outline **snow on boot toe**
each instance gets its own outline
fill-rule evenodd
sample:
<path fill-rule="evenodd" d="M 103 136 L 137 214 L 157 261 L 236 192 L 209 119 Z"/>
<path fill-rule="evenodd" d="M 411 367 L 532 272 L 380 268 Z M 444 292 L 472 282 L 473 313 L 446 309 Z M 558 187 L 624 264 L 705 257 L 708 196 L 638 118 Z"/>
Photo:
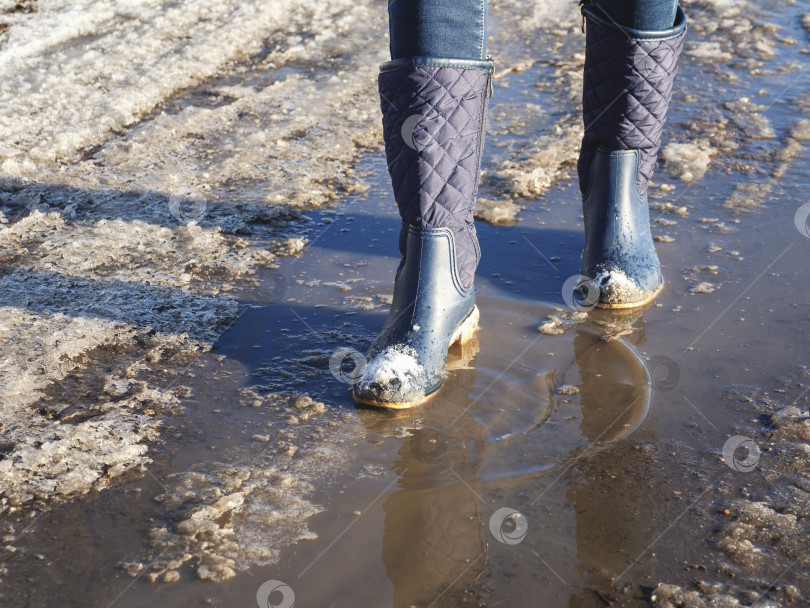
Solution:
<path fill-rule="evenodd" d="M 647 302 L 655 296 L 661 289 L 646 289 L 625 274 L 621 269 L 616 269 L 598 272 L 593 282 L 599 288 L 599 305 L 608 308 L 614 307 L 619 308 L 631 306 L 637 306 Z"/>
<path fill-rule="evenodd" d="M 424 398 L 424 384 L 425 370 L 419 362 L 416 351 L 411 347 L 406 345 L 397 345 L 389 347 L 368 362 L 355 388 L 355 393 L 360 399 L 364 398 L 369 401 L 391 403 L 408 403 Z"/>

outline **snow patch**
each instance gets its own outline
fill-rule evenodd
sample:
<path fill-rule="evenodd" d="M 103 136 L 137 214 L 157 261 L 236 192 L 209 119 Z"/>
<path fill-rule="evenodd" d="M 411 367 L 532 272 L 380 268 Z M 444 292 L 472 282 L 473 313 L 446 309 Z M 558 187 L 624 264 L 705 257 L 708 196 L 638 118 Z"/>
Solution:
<path fill-rule="evenodd" d="M 273 427 L 284 431 L 259 451 L 247 445 L 234 448 L 221 460 L 198 463 L 186 471 L 173 474 L 165 484 L 165 491 L 154 499 L 160 504 L 161 518 L 149 532 L 150 547 L 159 554 L 157 560 L 129 561 L 120 565 L 133 577 L 147 568 L 146 578 L 151 581 L 173 582 L 178 580 L 184 564 L 192 564 L 198 578 L 219 583 L 253 567 L 277 563 L 281 548 L 301 540 L 318 538 L 306 521 L 324 509 L 309 499 L 317 487 L 323 487 L 335 471 L 342 470 L 352 451 L 340 441 L 324 440 L 325 429 L 350 424 L 351 416 L 303 394 L 260 394 L 255 387 L 243 391 L 242 402 L 265 409 L 273 418 Z M 362 435 L 362 429 L 352 428 L 345 432 L 352 437 Z M 343 437 L 333 430 L 329 437 Z"/>
<path fill-rule="evenodd" d="M 680 174 L 681 181 L 690 182 L 702 179 L 711 161 L 711 157 L 718 152 L 707 140 L 697 140 L 689 143 L 669 143 L 661 153 L 661 157 L 666 163 L 667 168 L 674 174 Z"/>
<path fill-rule="evenodd" d="M 519 222 L 517 215 L 524 207 L 508 199 L 494 200 L 483 198 L 478 198 L 474 212 L 475 218 L 484 221 L 493 225 L 498 225 L 513 226 Z"/>
<path fill-rule="evenodd" d="M 708 282 L 703 281 L 697 284 L 690 288 L 690 293 L 698 293 L 709 294 L 714 292 L 717 288 L 715 284 Z"/>

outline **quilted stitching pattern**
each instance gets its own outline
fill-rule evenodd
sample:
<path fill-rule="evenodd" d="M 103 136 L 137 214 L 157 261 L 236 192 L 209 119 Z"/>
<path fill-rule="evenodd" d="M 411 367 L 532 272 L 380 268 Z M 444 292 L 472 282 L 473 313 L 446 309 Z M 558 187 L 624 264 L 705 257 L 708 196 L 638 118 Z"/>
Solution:
<path fill-rule="evenodd" d="M 655 167 L 684 38 L 685 31 L 674 38 L 642 40 L 632 39 L 619 29 L 588 19 L 587 25 L 583 96 L 583 115 L 585 128 L 578 168 L 581 191 L 586 192 L 588 175 L 595 150 L 598 146 L 604 146 L 611 150 L 637 149 L 641 151 L 639 173 L 636 186 L 640 196 L 644 194 Z"/>
<path fill-rule="evenodd" d="M 466 287 L 471 284 L 480 255 L 473 220 L 473 209 L 478 188 L 481 150 L 483 143 L 483 127 L 486 117 L 488 74 L 486 70 L 465 68 L 418 66 L 380 74 L 378 79 L 383 117 L 383 125 L 387 162 L 395 197 L 403 222 L 399 245 L 404 258 L 408 224 L 420 227 L 447 227 L 454 232 L 458 267 L 462 284 Z"/>

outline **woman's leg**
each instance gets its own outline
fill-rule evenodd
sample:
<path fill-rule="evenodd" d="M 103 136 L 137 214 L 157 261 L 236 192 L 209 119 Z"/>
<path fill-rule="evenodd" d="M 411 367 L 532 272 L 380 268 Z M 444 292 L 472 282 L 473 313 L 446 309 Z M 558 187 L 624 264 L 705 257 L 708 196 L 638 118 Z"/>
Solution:
<path fill-rule="evenodd" d="M 651 31 L 667 30 L 674 25 L 678 6 L 677 0 L 594 0 L 591 7 L 604 16 L 614 20 L 618 25 L 636 30 Z"/>
<path fill-rule="evenodd" d="M 389 22 L 391 59 L 397 59 L 422 56 L 479 60 L 486 59 L 487 5 L 486 0 L 394 0 L 389 2 Z"/>
<path fill-rule="evenodd" d="M 600 307 L 627 308 L 642 305 L 652 300 L 663 286 L 663 279 L 650 231 L 646 191 L 656 163 L 686 28 L 686 14 L 671 1 L 653 0 L 622 2 L 616 0 L 584 1 L 582 10 L 587 27 L 583 96 L 584 135 L 578 166 L 586 239 L 581 273 L 590 278 L 598 289 Z M 655 26 L 651 29 L 636 28 L 632 25 Z"/>
<path fill-rule="evenodd" d="M 492 63 L 486 59 L 486 0 L 389 0 L 392 60 L 382 65 L 378 81 L 381 101 L 386 158 L 395 198 L 402 219 L 399 246 L 402 258 L 395 280 L 393 301 L 386 325 L 366 356 L 366 368 L 352 391 L 358 402 L 389 407 L 411 407 L 438 391 L 444 379 L 447 351 L 452 342 L 471 338 L 478 321 L 473 281 L 480 254 L 473 221 L 473 209 L 477 192 L 488 98 L 491 90 Z"/>

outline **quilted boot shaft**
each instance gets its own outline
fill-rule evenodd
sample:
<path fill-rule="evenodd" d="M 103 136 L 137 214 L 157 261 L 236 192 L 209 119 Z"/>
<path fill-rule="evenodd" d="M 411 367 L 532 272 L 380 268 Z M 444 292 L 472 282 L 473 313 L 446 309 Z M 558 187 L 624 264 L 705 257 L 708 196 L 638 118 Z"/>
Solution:
<path fill-rule="evenodd" d="M 682 9 L 678 7 L 674 27 L 661 31 L 642 31 L 620 26 L 594 3 L 585 1 L 581 10 L 587 25 L 583 96 L 583 115 L 585 129 L 578 166 L 580 190 L 586 192 L 594 154 L 599 146 L 609 150 L 640 150 L 639 166 L 635 189 L 641 197 L 646 191 L 648 182 L 654 171 L 686 29 L 686 18 Z"/>
<path fill-rule="evenodd" d="M 394 194 L 403 221 L 399 244 L 404 263 L 409 225 L 419 228 L 449 228 L 453 233 L 458 270 L 463 286 L 468 288 L 472 284 L 480 253 L 473 220 L 473 209 L 478 188 L 487 107 L 491 89 L 492 62 L 488 61 L 438 59 L 420 57 L 388 62 L 382 66 L 378 81 L 381 101 L 386 156 Z"/>

